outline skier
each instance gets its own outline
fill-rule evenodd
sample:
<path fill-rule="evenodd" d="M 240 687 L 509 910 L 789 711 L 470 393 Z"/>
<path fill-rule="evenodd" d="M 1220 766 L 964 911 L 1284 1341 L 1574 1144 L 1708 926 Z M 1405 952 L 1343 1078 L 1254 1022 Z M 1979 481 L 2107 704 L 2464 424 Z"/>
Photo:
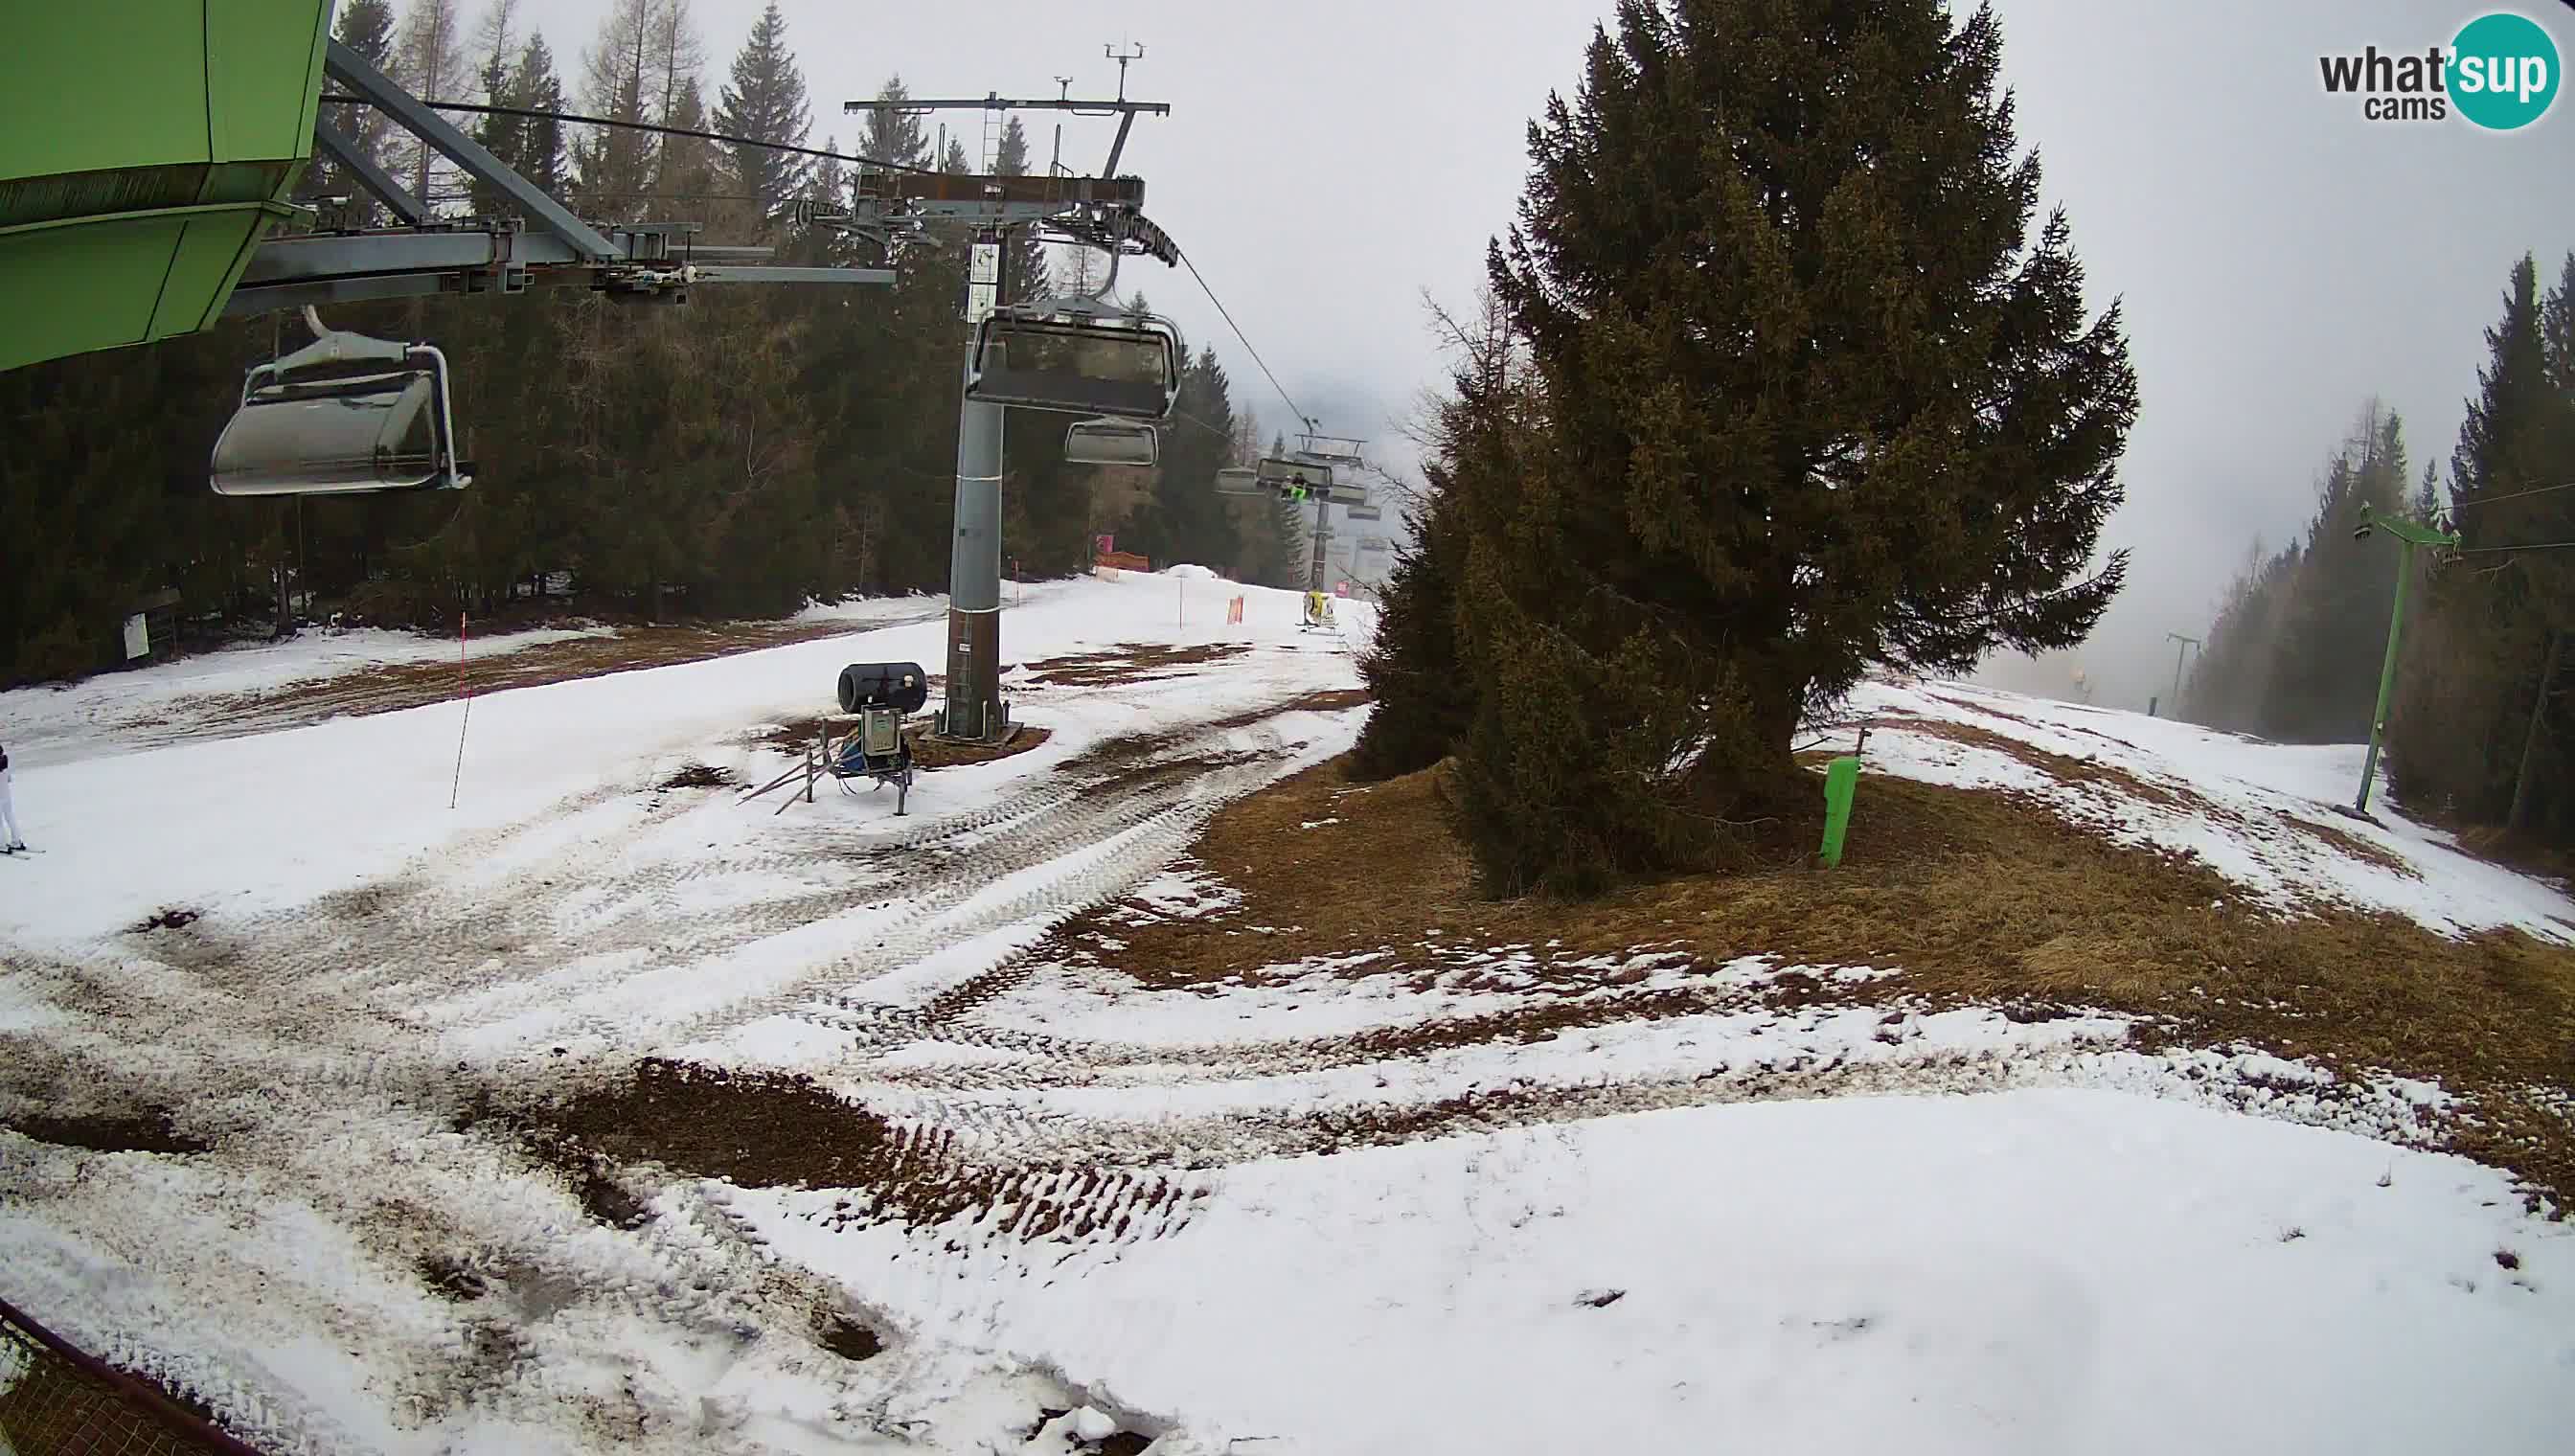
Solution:
<path fill-rule="evenodd" d="M 6 844 L 0 846 L 0 852 L 17 852 L 27 849 L 15 817 L 11 787 L 12 778 L 5 746 L 0 744 L 0 831 L 6 831 Z"/>

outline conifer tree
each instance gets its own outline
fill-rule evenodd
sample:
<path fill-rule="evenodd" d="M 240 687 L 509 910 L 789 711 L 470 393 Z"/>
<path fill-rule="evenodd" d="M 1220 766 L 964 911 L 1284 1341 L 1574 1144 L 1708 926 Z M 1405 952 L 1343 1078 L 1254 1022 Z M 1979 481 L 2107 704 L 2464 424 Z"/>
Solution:
<path fill-rule="evenodd" d="M 335 213 L 335 221 L 350 227 L 373 227 L 384 215 L 383 207 L 344 167 L 317 146 L 294 195 L 307 202 L 324 197 L 344 197 L 347 204 Z M 360 54 L 381 71 L 391 70 L 396 19 L 389 0 L 351 0 L 340 9 L 333 31 L 334 38 Z M 391 121 L 385 114 L 370 106 L 324 105 L 319 117 L 350 134 L 369 157 L 381 165 L 390 163 Z"/>
<path fill-rule="evenodd" d="M 900 167 L 924 167 L 930 164 L 930 143 L 918 115 L 896 109 L 911 96 L 899 74 L 890 78 L 880 89 L 875 106 L 868 110 L 859 143 L 859 157 L 865 162 Z"/>
<path fill-rule="evenodd" d="M 786 23 L 776 0 L 771 0 L 733 61 L 729 81 L 721 88 L 713 130 L 757 141 L 793 146 L 805 144 L 811 125 L 807 88 L 786 39 Z M 726 162 L 737 188 L 755 198 L 762 219 L 777 219 L 802 192 L 812 169 L 810 159 L 764 147 L 738 144 L 728 147 Z"/>
<path fill-rule="evenodd" d="M 2117 308 L 2087 316 L 2069 223 L 2058 213 L 2038 224 L 2039 165 L 2017 151 L 2010 97 L 1998 90 L 2001 30 L 1989 8 L 1956 22 L 1933 0 L 1860 7 L 1823 0 L 1620 0 L 1615 35 L 1596 30 L 1576 99 L 1553 98 L 1529 134 L 1531 170 L 1515 228 L 1489 251 L 1488 274 L 1539 375 L 1534 408 L 1495 396 L 1502 419 L 1456 473 L 1468 538 L 1459 594 L 1479 703 L 1460 770 L 1460 821 L 1488 888 L 1587 887 L 1611 876 L 1707 862 L 1787 771 L 1796 725 L 1876 662 L 1954 672 L 1999 646 L 2034 651 L 2081 642 L 2119 587 L 2125 556 L 2093 560 L 2137 398 Z"/>
<path fill-rule="evenodd" d="M 1016 230 L 1008 245 L 1005 258 L 1004 298 L 1013 302 L 1025 302 L 1050 296 L 1047 248 L 1029 229 Z M 1017 115 L 1007 118 L 997 151 L 996 172 L 1002 176 L 1032 176 L 1027 134 Z"/>

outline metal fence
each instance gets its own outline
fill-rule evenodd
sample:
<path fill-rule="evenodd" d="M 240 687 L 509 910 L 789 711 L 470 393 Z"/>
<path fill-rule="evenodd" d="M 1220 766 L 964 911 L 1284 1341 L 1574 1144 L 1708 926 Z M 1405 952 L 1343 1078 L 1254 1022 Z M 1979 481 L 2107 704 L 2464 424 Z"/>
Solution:
<path fill-rule="evenodd" d="M 250 1448 L 230 1438 L 147 1383 L 102 1364 L 66 1344 L 5 1301 L 0 1301 L 0 1456 L 257 1456 Z"/>

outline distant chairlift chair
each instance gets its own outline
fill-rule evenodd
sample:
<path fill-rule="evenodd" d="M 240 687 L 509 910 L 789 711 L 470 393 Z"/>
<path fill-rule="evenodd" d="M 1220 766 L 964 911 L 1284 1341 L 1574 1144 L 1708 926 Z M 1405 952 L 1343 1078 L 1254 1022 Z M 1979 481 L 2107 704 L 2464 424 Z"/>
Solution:
<path fill-rule="evenodd" d="M 915 768 L 910 743 L 903 731 L 904 720 L 927 705 L 928 679 L 918 664 L 851 664 L 841 673 L 837 690 L 843 712 L 857 714 L 860 721 L 852 730 L 826 748 L 824 765 L 846 793 L 854 793 L 852 779 L 869 778 L 879 788 L 890 782 L 898 786 L 897 816 L 904 815 Z"/>
<path fill-rule="evenodd" d="M 327 329 L 309 307 L 304 316 L 318 338 L 300 350 L 248 371 L 239 409 L 218 439 L 209 472 L 214 493 L 229 496 L 330 495 L 465 488 L 472 481 L 472 464 L 459 459 L 448 365 L 441 351 L 426 344 L 403 344 Z M 387 365 L 396 369 L 351 370 L 348 366 Z"/>
<path fill-rule="evenodd" d="M 1126 467 L 1152 467 L 1159 460 L 1159 431 L 1151 424 L 1105 417 L 1076 423 L 1068 429 L 1063 459 L 1069 464 Z"/>

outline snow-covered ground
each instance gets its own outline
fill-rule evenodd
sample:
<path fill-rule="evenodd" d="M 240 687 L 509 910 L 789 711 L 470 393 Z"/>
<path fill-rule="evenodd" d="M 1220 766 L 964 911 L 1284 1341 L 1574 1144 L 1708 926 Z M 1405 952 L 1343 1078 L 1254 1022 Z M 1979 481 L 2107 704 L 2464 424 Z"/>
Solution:
<path fill-rule="evenodd" d="M 459 771 L 453 705 L 138 748 L 118 725 L 188 703 L 187 676 L 119 675 L 18 775 L 22 816 L 44 855 L 0 864 L 0 1124 L 167 1111 L 173 1152 L 93 1151 L 0 1129 L 0 1293 L 99 1354 L 183 1385 L 273 1452 L 1071 1452 L 1123 1428 L 1166 1455 L 1727 1449 L 1835 1452 L 2559 1452 L 2575 1422 L 2575 1243 L 2495 1171 L 2436 1150 L 2444 1090 L 2228 1048 L 2147 1053 L 2120 1016 L 1909 1007 L 1895 967 L 1786 965 L 1755 947 L 1713 966 L 1653 946 L 1566 962 L 1540 946 L 1466 947 L 1443 974 L 1394 976 L 1373 947 L 1179 988 L 1122 974 L 1118 925 L 1224 914 L 1240 896 L 1188 852 L 1221 805 L 1346 747 L 1363 717 L 1346 692 L 1374 609 L 1345 601 L 1334 633 L 1298 632 L 1295 594 L 1247 590 L 1247 623 L 1226 626 L 1222 583 L 1127 573 L 1032 593 L 1002 624 L 1015 712 L 1053 734 L 1031 752 L 923 774 L 903 819 L 883 793 L 780 802 L 670 783 L 686 767 L 762 784 L 790 762 L 773 731 L 828 712 L 843 663 L 945 658 L 939 621 L 479 699 Z M 1865 690 L 1869 770 L 2021 789 L 2111 833 L 2196 852 L 2270 905 L 2379 905 L 2451 931 L 2501 923 L 2568 938 L 2562 893 L 2474 861 L 2383 807 L 2377 826 L 2330 814 L 2342 750 L 2288 748 L 1935 683 Z M 1135 646 L 1244 648 L 1230 655 L 1040 681 L 1045 660 Z M 549 1139 L 562 1129 L 671 1151 L 587 1164 Z M 2125 773 L 2060 781 L 1978 732 Z M 698 1066 L 611 1124 L 649 1057 Z M 1047 933 L 1081 911 L 1123 906 L 1075 957 Z M 1835 997 L 1773 999 L 1792 977 Z"/>
<path fill-rule="evenodd" d="M 2124 841 L 2189 852 L 2261 902 L 2284 911 L 2321 904 L 2390 911 L 2451 935 L 2510 925 L 2545 939 L 2575 944 L 2575 899 L 2556 887 L 2463 852 L 2449 834 L 2409 819 L 2391 802 L 2382 769 L 2366 820 L 2345 812 L 2360 784 L 2362 745 L 2282 745 L 2166 720 L 1949 683 L 1863 683 L 1850 705 L 1853 718 L 1872 723 L 1863 768 L 1931 782 L 2032 792 L 2075 821 L 2106 829 Z M 2111 769 L 2111 775 L 2067 780 L 2005 749 L 1942 734 L 1960 727 Z M 1844 728 L 1826 744 L 1847 751 L 1856 733 Z"/>
<path fill-rule="evenodd" d="M 299 688 L 376 669 L 454 664 L 465 655 L 480 664 L 568 642 L 610 642 L 628 634 L 617 627 L 593 626 L 520 630 L 456 641 L 381 629 L 308 628 L 285 642 L 243 644 L 135 671 L 104 674 L 72 683 L 0 691 L 0 738 L 17 766 L 26 767 L 174 743 L 186 737 L 267 728 L 256 710 L 263 701 Z M 928 620 L 944 609 L 944 599 L 915 596 L 812 605 L 788 620 L 799 627 L 845 624 L 854 632 L 898 621 Z M 1043 594 L 1062 589 L 1048 584 L 1032 589 Z"/>

